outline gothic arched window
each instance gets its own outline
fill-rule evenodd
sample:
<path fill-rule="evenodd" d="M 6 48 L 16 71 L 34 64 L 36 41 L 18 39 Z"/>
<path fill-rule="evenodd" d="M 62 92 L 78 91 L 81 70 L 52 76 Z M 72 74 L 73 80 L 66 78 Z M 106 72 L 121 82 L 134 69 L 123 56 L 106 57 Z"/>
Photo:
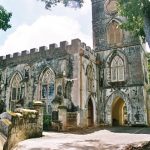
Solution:
<path fill-rule="evenodd" d="M 51 99 L 54 95 L 54 86 L 55 76 L 53 71 L 49 69 L 47 69 L 44 73 L 42 77 L 42 86 L 41 93 L 42 91 L 41 95 L 42 99 Z"/>
<path fill-rule="evenodd" d="M 93 92 L 94 86 L 94 70 L 92 64 L 90 64 L 89 66 L 88 64 L 87 71 L 87 80 L 88 90 L 89 92 Z"/>
<path fill-rule="evenodd" d="M 17 107 L 22 107 L 24 104 L 24 98 L 23 100 L 24 96 L 25 92 L 24 94 L 24 87 L 22 82 L 21 84 L 22 79 L 21 75 L 18 73 L 16 73 L 13 77 L 10 84 L 11 89 L 10 90 L 10 101 L 11 99 L 10 104 L 10 106 L 9 106 L 12 111 Z"/>
<path fill-rule="evenodd" d="M 21 83 L 21 78 L 19 74 L 18 73 L 13 77 L 11 87 L 11 100 L 20 100 L 21 99 L 21 95 L 22 91 L 21 90 L 21 86 L 20 81 Z"/>
<path fill-rule="evenodd" d="M 108 44 L 113 45 L 121 44 L 122 42 L 123 35 L 122 31 L 119 27 L 118 21 L 117 23 L 114 19 L 108 26 L 107 29 L 107 40 Z"/>
<path fill-rule="evenodd" d="M 120 81 L 124 81 L 124 68 L 125 70 L 124 65 L 124 61 L 122 60 L 123 59 L 118 56 L 115 56 L 112 61 L 111 64 L 111 81 L 114 82 Z"/>

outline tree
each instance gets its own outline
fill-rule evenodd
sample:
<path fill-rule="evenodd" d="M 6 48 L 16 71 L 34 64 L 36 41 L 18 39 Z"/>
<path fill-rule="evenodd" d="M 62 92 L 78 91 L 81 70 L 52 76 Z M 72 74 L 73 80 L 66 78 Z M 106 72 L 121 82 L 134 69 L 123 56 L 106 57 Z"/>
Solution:
<path fill-rule="evenodd" d="M 6 31 L 7 29 L 11 27 L 11 25 L 9 23 L 10 19 L 12 15 L 12 13 L 7 12 L 1 5 L 0 8 L 0 30 L 2 30 Z"/>
<path fill-rule="evenodd" d="M 51 9 L 52 6 L 56 6 L 58 3 L 62 3 L 66 6 L 69 6 L 75 8 L 80 7 L 78 8 L 82 7 L 83 1 L 84 0 L 39 0 L 45 3 L 45 8 L 47 9 Z"/>
<path fill-rule="evenodd" d="M 126 30 L 133 32 L 136 36 L 141 37 L 143 40 L 144 42 L 146 38 L 146 42 L 147 40 L 149 47 L 150 45 L 150 1 L 148 0 L 118 0 L 118 11 L 120 15 L 126 17 L 127 19 L 125 23 L 122 23 L 121 27 L 125 29 Z"/>
<path fill-rule="evenodd" d="M 132 32 L 137 36 L 141 37 L 145 42 L 145 38 L 147 42 L 150 47 L 150 0 L 117 0 L 118 2 L 118 11 L 120 15 L 126 17 L 127 19 L 128 20 L 124 23 L 122 23 L 121 27 L 124 28 L 124 29 Z M 39 0 L 45 3 L 45 8 L 47 9 L 51 9 L 52 6 L 56 6 L 58 3 L 62 3 L 66 6 L 77 8 L 78 7 L 82 7 L 83 1 L 84 0 Z M 0 8 L 0 29 L 4 30 L 5 31 L 9 28 L 12 26 L 9 23 L 12 14 L 7 12 L 1 5 Z"/>

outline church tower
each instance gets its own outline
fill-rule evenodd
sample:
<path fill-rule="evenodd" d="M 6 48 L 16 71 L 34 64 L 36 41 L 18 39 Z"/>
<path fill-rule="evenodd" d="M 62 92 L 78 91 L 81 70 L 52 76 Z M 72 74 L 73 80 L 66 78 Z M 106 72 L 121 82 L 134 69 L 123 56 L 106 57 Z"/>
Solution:
<path fill-rule="evenodd" d="M 137 125 L 141 124 L 147 125 L 148 120 L 147 115 L 147 102 L 146 84 L 148 83 L 147 72 L 146 68 L 147 62 L 145 58 L 145 52 L 142 47 L 138 39 L 133 34 L 126 31 L 120 28 L 119 25 L 126 19 L 118 15 L 117 10 L 117 0 L 92 0 L 92 14 L 93 36 L 93 43 L 94 49 L 97 55 L 97 62 L 99 62 L 97 66 L 97 76 L 99 85 L 97 89 L 97 96 L 100 102 L 99 109 L 99 123 L 103 123 L 111 125 L 124 125 L 128 124 Z"/>

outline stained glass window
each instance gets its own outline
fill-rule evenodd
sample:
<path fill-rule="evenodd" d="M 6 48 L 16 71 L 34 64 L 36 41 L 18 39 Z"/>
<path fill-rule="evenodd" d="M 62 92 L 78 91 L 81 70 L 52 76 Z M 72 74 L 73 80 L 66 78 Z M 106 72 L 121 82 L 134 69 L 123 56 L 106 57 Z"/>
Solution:
<path fill-rule="evenodd" d="M 42 93 L 43 94 L 41 94 L 43 99 L 48 99 L 54 96 L 54 86 L 55 76 L 53 71 L 49 69 L 47 69 L 44 73 L 42 79 L 42 90 L 41 88 Z"/>
<path fill-rule="evenodd" d="M 46 98 L 47 96 L 47 85 L 42 85 L 42 98 Z"/>
<path fill-rule="evenodd" d="M 54 96 L 54 83 L 50 83 L 49 88 L 49 95 L 50 97 Z"/>

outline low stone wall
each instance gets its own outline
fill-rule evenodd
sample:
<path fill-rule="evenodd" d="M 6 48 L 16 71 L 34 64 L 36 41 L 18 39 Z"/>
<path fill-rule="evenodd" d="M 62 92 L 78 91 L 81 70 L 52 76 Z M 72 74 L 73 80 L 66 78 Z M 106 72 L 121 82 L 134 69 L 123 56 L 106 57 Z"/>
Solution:
<path fill-rule="evenodd" d="M 51 130 L 56 131 L 65 131 L 71 128 L 77 128 L 77 112 L 67 112 L 67 109 L 66 108 L 61 106 L 60 108 L 59 106 L 59 111 L 58 115 L 55 111 L 56 115 L 55 113 L 54 116 L 52 118 Z"/>
<path fill-rule="evenodd" d="M 41 137 L 42 135 L 43 128 L 43 124 L 41 123 L 43 114 L 42 113 L 42 103 L 36 103 L 36 110 L 22 109 L 18 109 L 14 112 L 7 112 L 7 115 L 4 116 L 10 116 L 6 118 L 2 118 L 0 122 L 1 122 L 2 125 L 3 123 L 3 127 L 1 128 L 1 132 L 7 136 L 7 140 L 5 144 L 3 149 L 6 150 L 11 150 L 17 143 L 26 139 L 37 137 Z"/>
<path fill-rule="evenodd" d="M 67 127 L 77 127 L 77 112 L 67 112 Z"/>
<path fill-rule="evenodd" d="M 10 116 L 9 113 L 5 112 L 1 114 L 0 117 L 0 132 L 7 137 L 8 135 L 8 131 L 11 124 L 11 120 L 10 122 L 11 118 L 11 114 Z"/>
<path fill-rule="evenodd" d="M 7 138 L 6 137 L 5 135 L 0 132 L 0 150 L 3 150 L 3 147 L 5 143 Z"/>

